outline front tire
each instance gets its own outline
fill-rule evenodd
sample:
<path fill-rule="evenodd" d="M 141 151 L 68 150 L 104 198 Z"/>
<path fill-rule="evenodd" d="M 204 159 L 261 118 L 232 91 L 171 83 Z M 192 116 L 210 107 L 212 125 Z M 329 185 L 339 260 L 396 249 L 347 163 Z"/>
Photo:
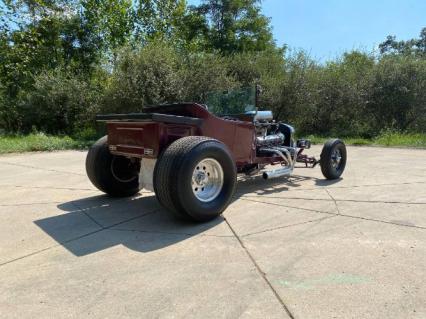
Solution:
<path fill-rule="evenodd" d="M 123 156 L 119 156 L 111 154 L 108 148 L 107 140 L 107 136 L 104 136 L 95 143 L 89 150 L 86 159 L 86 171 L 89 178 L 93 185 L 103 192 L 114 197 L 124 197 L 131 196 L 139 192 L 140 188 L 139 183 L 140 160 L 136 159 L 130 159 Z"/>
<path fill-rule="evenodd" d="M 331 139 L 326 142 L 323 147 L 321 154 L 320 160 L 321 170 L 323 174 L 327 179 L 331 180 L 338 179 L 342 174 L 345 168 L 346 164 L 347 156 L 346 147 L 344 143 L 339 139 Z"/>
<path fill-rule="evenodd" d="M 204 222 L 214 219 L 224 211 L 230 202 L 235 189 L 237 172 L 230 152 L 224 144 L 214 139 L 197 136 L 188 136 L 180 139 L 172 143 L 162 154 L 158 160 L 154 172 L 154 189 L 159 202 L 166 208 L 180 218 L 200 222 Z"/>

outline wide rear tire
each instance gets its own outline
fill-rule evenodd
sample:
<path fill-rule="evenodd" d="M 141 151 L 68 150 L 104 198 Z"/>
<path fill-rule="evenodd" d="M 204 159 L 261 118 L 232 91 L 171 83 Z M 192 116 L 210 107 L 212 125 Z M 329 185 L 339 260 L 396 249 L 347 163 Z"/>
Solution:
<path fill-rule="evenodd" d="M 326 178 L 331 180 L 340 178 L 345 168 L 347 159 L 347 153 L 345 144 L 339 139 L 331 139 L 326 142 L 323 147 L 320 159 L 321 170 L 323 174 Z"/>
<path fill-rule="evenodd" d="M 161 155 L 155 167 L 153 180 L 155 193 L 160 203 L 177 217 L 198 222 L 206 222 L 217 217 L 226 209 L 230 202 L 235 189 L 237 172 L 235 164 L 229 151 L 223 143 L 211 138 L 196 136 L 188 136 L 180 139 L 172 143 Z"/>
<path fill-rule="evenodd" d="M 89 150 L 86 159 L 86 171 L 89 178 L 93 185 L 103 192 L 115 197 L 124 197 L 131 196 L 139 192 L 140 188 L 139 183 L 140 160 L 136 159 L 129 159 L 125 157 L 111 154 L 108 148 L 107 140 L 107 136 L 104 136 L 95 143 Z"/>

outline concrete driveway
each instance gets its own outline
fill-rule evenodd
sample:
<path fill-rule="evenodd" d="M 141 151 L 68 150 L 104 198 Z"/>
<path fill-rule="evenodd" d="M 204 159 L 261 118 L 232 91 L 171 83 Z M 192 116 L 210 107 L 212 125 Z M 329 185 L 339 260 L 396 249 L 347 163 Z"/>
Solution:
<path fill-rule="evenodd" d="M 85 175 L 84 164 L 86 152 L 72 151 L 0 156 L 0 318 L 297 318 L 426 318 L 426 150 L 349 147 L 347 169 L 342 180 L 331 182 L 323 180 L 320 169 L 297 169 L 294 177 L 266 182 L 259 177 L 240 180 L 235 199 L 222 218 L 203 225 L 186 224 L 173 219 L 160 206 L 151 192 L 131 199 L 110 199 L 92 187 Z M 311 153 L 319 154 L 321 148 L 315 147 Z"/>

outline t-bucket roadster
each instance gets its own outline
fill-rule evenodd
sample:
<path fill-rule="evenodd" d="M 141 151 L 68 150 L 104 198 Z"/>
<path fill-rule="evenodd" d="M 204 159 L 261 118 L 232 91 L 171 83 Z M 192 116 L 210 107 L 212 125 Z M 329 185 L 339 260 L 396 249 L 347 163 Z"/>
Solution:
<path fill-rule="evenodd" d="M 89 150 L 86 161 L 87 174 L 92 183 L 100 190 L 112 196 L 132 196 L 143 188 L 154 191 L 159 202 L 168 210 L 180 218 L 203 222 L 213 219 L 222 213 L 229 204 L 233 195 L 238 173 L 250 175 L 261 172 L 265 179 L 291 175 L 296 162 L 302 163 L 307 167 L 315 167 L 318 163 L 326 179 L 338 179 L 343 172 L 346 164 L 346 147 L 340 139 L 333 139 L 326 142 L 322 150 L 319 160 L 304 154 L 304 150 L 310 148 L 310 141 L 304 139 L 294 140 L 295 131 L 292 126 L 281 122 L 274 121 L 272 111 L 260 111 L 256 108 L 258 91 L 253 88 L 208 95 L 206 105 L 194 103 L 179 103 L 144 108 L 144 113 L 98 115 L 96 120 L 106 122 L 108 134 L 96 142 Z"/>

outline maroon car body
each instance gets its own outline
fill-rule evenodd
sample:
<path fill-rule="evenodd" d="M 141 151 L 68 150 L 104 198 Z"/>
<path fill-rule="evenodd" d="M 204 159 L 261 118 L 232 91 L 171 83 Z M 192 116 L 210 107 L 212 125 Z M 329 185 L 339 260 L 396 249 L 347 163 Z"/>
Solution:
<path fill-rule="evenodd" d="M 272 164 L 280 162 L 280 158 L 276 156 L 256 157 L 255 128 L 252 116 L 245 114 L 235 115 L 230 119 L 217 117 L 211 113 L 202 105 L 195 103 L 181 103 L 145 108 L 146 113 L 100 115 L 97 120 L 107 122 L 108 143 L 111 153 L 128 157 L 151 158 L 157 158 L 162 151 L 174 141 L 186 136 L 204 136 L 216 139 L 225 144 L 231 152 L 238 171 L 250 164 Z"/>

